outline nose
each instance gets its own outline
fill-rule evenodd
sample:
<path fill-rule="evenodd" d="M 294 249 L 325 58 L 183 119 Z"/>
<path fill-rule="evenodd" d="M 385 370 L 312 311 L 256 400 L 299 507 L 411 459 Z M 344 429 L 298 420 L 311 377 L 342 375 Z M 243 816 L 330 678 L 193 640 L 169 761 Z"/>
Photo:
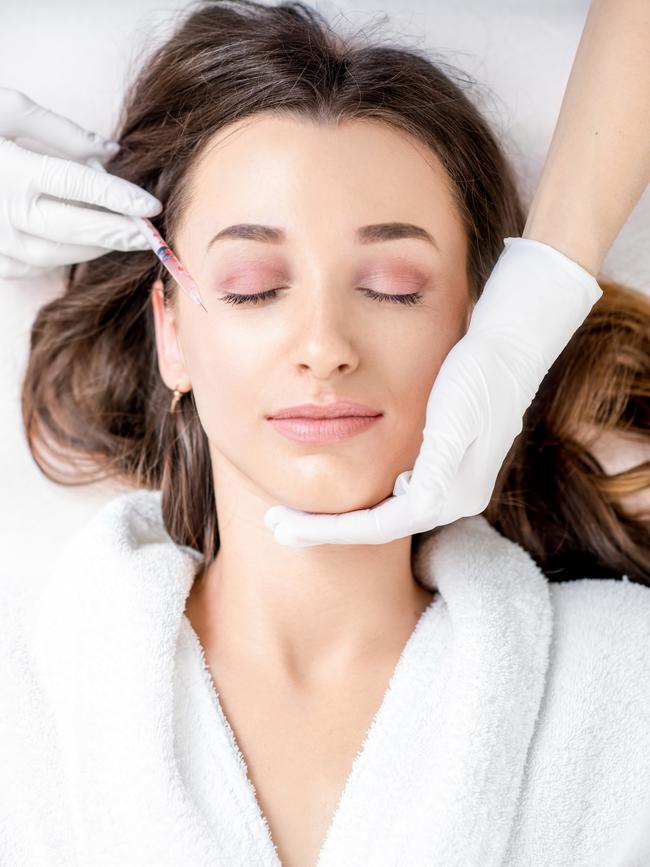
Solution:
<path fill-rule="evenodd" d="M 359 349 L 357 336 L 354 331 L 354 325 L 339 298 L 335 297 L 335 293 L 326 291 L 311 293 L 309 302 L 303 307 L 304 314 L 296 324 L 289 356 L 304 373 L 308 371 L 318 378 L 327 378 L 336 373 L 351 373 L 359 364 Z"/>

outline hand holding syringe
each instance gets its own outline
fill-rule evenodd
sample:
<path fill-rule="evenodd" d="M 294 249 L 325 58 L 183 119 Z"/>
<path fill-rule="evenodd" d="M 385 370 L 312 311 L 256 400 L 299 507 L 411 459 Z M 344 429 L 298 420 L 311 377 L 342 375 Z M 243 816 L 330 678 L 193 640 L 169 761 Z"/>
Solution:
<path fill-rule="evenodd" d="M 196 284 L 148 218 L 132 216 L 130 218 L 148 241 L 161 262 L 169 272 L 187 293 L 193 301 L 201 306 L 207 311 L 203 304 Z M 106 172 L 105 168 L 99 160 L 93 157 L 86 161 L 87 165 L 100 171 Z"/>
<path fill-rule="evenodd" d="M 204 307 L 195 283 L 146 217 L 160 212 L 161 203 L 135 184 L 109 173 L 95 157 L 105 158 L 119 151 L 119 143 L 110 143 L 68 119 L 39 105 L 22 92 L 11 88 L 0 87 L 0 279 L 17 279 L 40 276 L 54 268 L 87 261 L 114 250 L 129 251 L 153 250 L 167 269 L 194 301 Z M 25 138 L 30 144 L 18 143 Z M 43 154 L 39 149 L 44 146 L 47 152 Z"/>

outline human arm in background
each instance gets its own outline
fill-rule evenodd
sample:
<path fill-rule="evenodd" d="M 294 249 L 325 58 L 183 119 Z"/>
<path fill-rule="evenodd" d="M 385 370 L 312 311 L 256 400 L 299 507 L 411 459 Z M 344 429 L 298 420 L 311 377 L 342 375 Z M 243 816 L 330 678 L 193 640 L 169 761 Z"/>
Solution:
<path fill-rule="evenodd" d="M 504 239 L 506 245 L 475 306 L 466 334 L 451 349 L 440 368 L 428 400 L 421 448 L 412 470 L 399 474 L 391 496 L 372 508 L 333 515 L 306 513 L 279 504 L 266 511 L 264 521 L 279 543 L 299 547 L 322 544 L 379 544 L 479 513 L 488 505 L 499 471 L 544 376 L 602 293 L 595 279 L 604 256 L 650 180 L 650 0 L 593 0 L 581 37 L 553 137 L 522 238 Z"/>
<path fill-rule="evenodd" d="M 543 170 L 529 212 L 523 236 L 551 245 L 596 276 L 608 250 L 650 181 L 650 0 L 592 0 Z"/>

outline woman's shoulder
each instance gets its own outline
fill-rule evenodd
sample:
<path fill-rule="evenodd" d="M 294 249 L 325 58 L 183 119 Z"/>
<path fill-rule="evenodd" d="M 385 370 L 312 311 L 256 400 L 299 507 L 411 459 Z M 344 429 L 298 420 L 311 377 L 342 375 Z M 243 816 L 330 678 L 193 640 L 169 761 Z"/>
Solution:
<path fill-rule="evenodd" d="M 587 711 L 611 720 L 612 725 L 621 724 L 640 731 L 645 727 L 650 747 L 650 587 L 624 579 L 582 579 L 549 584 L 553 621 L 548 677 L 549 703 L 555 698 L 557 705 L 571 704 L 574 709 L 570 715 Z"/>
<path fill-rule="evenodd" d="M 39 659 L 36 640 L 44 623 L 48 624 L 56 613 L 69 615 L 73 626 L 77 603 L 84 594 L 92 595 L 102 589 L 115 595 L 124 591 L 129 576 L 135 584 L 140 576 L 144 582 L 146 561 L 151 560 L 155 566 L 172 558 L 178 551 L 166 534 L 160 515 L 160 495 L 158 491 L 136 490 L 121 493 L 109 499 L 64 543 L 53 558 L 50 573 L 32 585 L 26 585 L 5 575 L 0 578 L 0 707 L 8 713 L 12 689 L 21 690 L 31 680 L 35 662 Z"/>
<path fill-rule="evenodd" d="M 0 657 L 2 661 L 0 668 L 0 676 L 7 675 L 11 672 L 12 663 L 17 663 L 18 659 L 24 658 L 26 649 L 25 640 L 25 614 L 29 601 L 29 595 L 26 588 L 17 582 L 2 576 L 0 580 Z"/>
<path fill-rule="evenodd" d="M 0 720 L 10 723 L 10 717 L 26 720 L 30 707 L 38 715 L 42 710 L 32 648 L 30 640 L 30 620 L 34 610 L 36 595 L 32 590 L 4 578 L 0 583 Z"/>
<path fill-rule="evenodd" d="M 548 583 L 553 610 L 556 638 L 567 643 L 577 652 L 582 649 L 589 651 L 595 648 L 607 649 L 613 654 L 621 653 L 626 655 L 635 649 L 645 650 L 643 658 L 650 658 L 648 651 L 650 636 L 650 587 L 630 580 L 625 576 L 621 579 L 600 579 L 584 578 L 558 583 Z"/>
<path fill-rule="evenodd" d="M 3 579 L 0 583 L 0 766 L 7 768 L 5 749 L 11 754 L 11 765 L 16 759 L 21 747 L 33 742 L 38 730 L 44 726 L 47 712 L 29 637 L 29 613 L 34 604 L 32 590 Z"/>
<path fill-rule="evenodd" d="M 511 863 L 529 863 L 521 853 L 536 851 L 540 839 L 547 840 L 549 863 L 620 864 L 622 848 L 632 845 L 639 818 L 646 814 L 650 800 L 650 588 L 627 580 L 585 578 L 548 585 L 553 619 L 544 691 L 528 757 L 513 846 L 516 850 Z"/>
<path fill-rule="evenodd" d="M 46 698 L 34 655 L 29 624 L 38 591 L 3 578 L 0 582 L 0 768 L 0 811 L 2 830 L 0 834 L 0 864 L 42 864 L 43 852 L 48 851 L 54 862 L 63 866 L 75 864 L 74 842 L 69 821 L 70 812 L 64 781 L 64 769 L 57 732 L 50 705 Z"/>

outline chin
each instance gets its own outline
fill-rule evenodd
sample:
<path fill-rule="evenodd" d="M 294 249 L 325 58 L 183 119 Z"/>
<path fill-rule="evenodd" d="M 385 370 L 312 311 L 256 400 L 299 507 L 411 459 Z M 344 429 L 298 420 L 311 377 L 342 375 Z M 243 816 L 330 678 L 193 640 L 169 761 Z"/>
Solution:
<path fill-rule="evenodd" d="M 321 496 L 307 498 L 303 497 L 294 500 L 286 499 L 282 501 L 285 505 L 293 509 L 316 514 L 338 514 L 372 508 L 392 495 L 392 483 L 388 490 L 383 489 L 378 495 L 370 493 L 362 497 L 349 495 L 345 497 L 340 491 L 335 495 L 327 491 Z"/>

